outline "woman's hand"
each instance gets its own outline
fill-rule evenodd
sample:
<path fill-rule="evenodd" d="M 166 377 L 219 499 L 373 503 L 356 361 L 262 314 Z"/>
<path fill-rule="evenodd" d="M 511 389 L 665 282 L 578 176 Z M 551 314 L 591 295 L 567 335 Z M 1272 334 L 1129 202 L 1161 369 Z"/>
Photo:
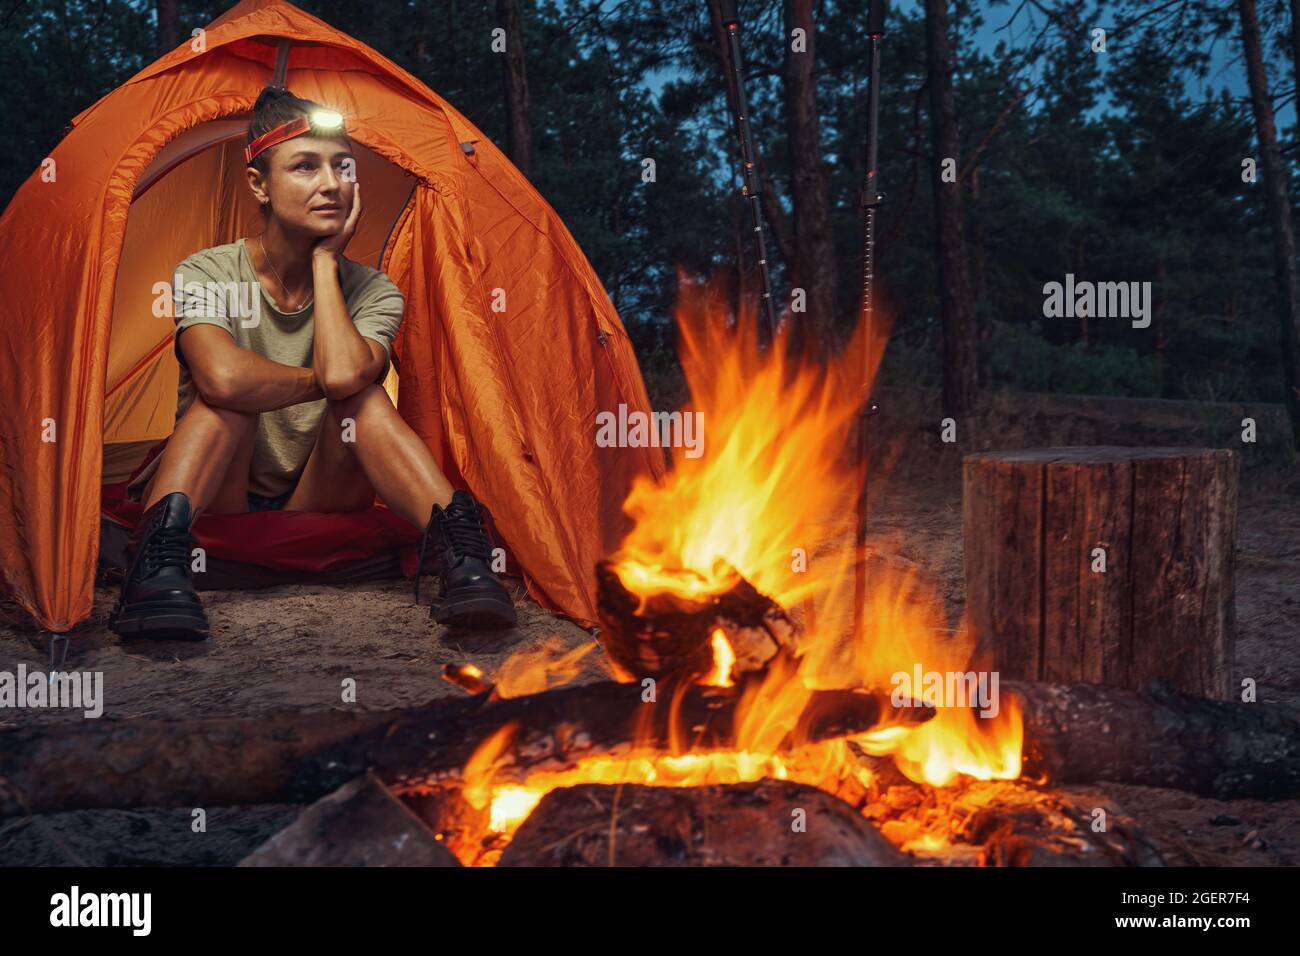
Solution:
<path fill-rule="evenodd" d="M 325 257 L 335 260 L 340 256 L 355 232 L 362 208 L 359 182 L 354 182 L 353 187 L 353 193 L 352 204 L 345 221 L 339 232 L 320 239 L 313 249 L 313 257 Z"/>

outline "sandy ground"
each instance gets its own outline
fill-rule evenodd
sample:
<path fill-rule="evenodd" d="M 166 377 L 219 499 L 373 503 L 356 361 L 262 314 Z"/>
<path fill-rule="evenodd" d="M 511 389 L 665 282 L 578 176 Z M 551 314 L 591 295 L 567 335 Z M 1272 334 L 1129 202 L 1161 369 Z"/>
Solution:
<path fill-rule="evenodd" d="M 292 586 L 253 592 L 204 592 L 214 634 L 206 644 L 123 644 L 102 623 L 116 595 L 110 588 L 96 589 L 96 616 L 75 631 L 66 667 L 105 672 L 105 714 L 116 717 L 163 718 L 257 715 L 280 707 L 402 707 L 461 692 L 438 677 L 445 662 L 473 662 L 492 675 L 513 652 L 541 647 L 572 648 L 592 640 L 587 631 L 543 612 L 516 587 L 520 627 L 501 634 L 449 632 L 430 622 L 426 608 L 413 606 L 409 581 L 343 588 Z M 192 833 L 189 810 L 86 811 L 0 821 L 0 864 L 232 864 L 293 818 L 299 808 L 290 805 L 210 809 L 206 834 Z M 1236 677 L 1256 677 L 1263 702 L 1300 703 L 1300 497 L 1262 492 L 1242 494 L 1239 523 Z M 1169 790 L 1101 785 L 1074 790 L 1131 815 L 1149 831 L 1171 863 L 1229 865 L 1300 864 L 1300 801 L 1212 801 Z M 897 559 L 932 574 L 953 617 L 960 616 L 963 596 L 959 485 L 951 480 L 878 496 L 873 532 L 898 544 Z M 0 669 L 46 668 L 46 644 L 11 603 L 0 607 Z M 59 711 L 0 711 L 8 724 L 76 719 Z M 601 676 L 600 654 L 586 656 L 580 680 Z M 357 705 L 343 704 L 340 691 L 345 677 L 356 680 Z"/>

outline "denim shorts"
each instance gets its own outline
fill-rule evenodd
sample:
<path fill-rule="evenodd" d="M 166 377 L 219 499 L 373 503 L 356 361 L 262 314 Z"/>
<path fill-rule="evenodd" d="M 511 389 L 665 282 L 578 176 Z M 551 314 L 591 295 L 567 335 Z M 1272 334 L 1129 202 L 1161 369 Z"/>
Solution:
<path fill-rule="evenodd" d="M 292 492 L 287 492 L 281 495 L 273 497 L 267 497 L 248 492 L 247 496 L 249 512 L 258 512 L 279 510 L 283 509 Z"/>

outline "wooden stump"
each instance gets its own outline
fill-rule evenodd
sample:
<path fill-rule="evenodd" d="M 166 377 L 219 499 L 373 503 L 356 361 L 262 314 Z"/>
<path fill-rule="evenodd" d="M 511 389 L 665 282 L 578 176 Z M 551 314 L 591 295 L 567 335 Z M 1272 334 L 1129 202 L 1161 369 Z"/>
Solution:
<path fill-rule="evenodd" d="M 1007 678 L 1037 681 L 1089 682 L 1137 690 L 1156 678 L 1187 694 L 1224 699 L 1231 695 L 1234 622 L 1233 593 L 1237 474 L 1234 454 L 1226 449 L 1085 447 L 974 454 L 963 459 L 963 521 L 968 617 L 988 666 Z"/>

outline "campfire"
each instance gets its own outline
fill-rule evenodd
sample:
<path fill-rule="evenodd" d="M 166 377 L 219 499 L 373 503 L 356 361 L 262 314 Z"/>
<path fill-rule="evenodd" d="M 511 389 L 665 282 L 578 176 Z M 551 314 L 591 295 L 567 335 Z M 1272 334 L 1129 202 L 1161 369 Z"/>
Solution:
<path fill-rule="evenodd" d="M 969 707 L 934 707 L 920 692 L 900 700 L 893 674 L 969 671 L 969 643 L 947 629 L 945 611 L 916 578 L 873 563 L 868 607 L 854 633 L 852 505 L 863 477 L 844 452 L 865 389 L 861 369 L 875 369 L 883 345 L 859 333 L 825 364 L 790 358 L 783 335 L 763 350 L 752 311 L 729 323 L 713 288 L 685 281 L 677 315 L 682 362 L 692 398 L 684 413 L 702 413 L 706 443 L 703 457 L 676 456 L 666 480 L 639 480 L 624 505 L 634 525 L 617 551 L 597 567 L 601 643 L 610 675 L 645 705 L 634 709 L 625 747 L 519 774 L 515 723 L 504 725 L 477 749 L 464 767 L 460 795 L 481 821 L 479 826 L 444 828 L 443 836 L 464 863 L 489 862 L 550 792 L 588 784 L 689 788 L 752 783 L 767 778 L 813 787 L 864 806 L 886 779 L 931 790 L 966 780 L 1013 781 L 1021 775 L 1022 725 L 1014 701 L 986 719 Z M 510 661 L 492 692 L 502 698 L 552 687 L 577 673 L 572 653 L 531 655 Z M 902 849 L 945 846 L 948 833 L 934 821 L 894 828 Z M 689 704 L 727 705 L 727 731 L 720 735 L 691 720 Z"/>
<path fill-rule="evenodd" d="M 692 411 L 703 415 L 705 454 L 677 456 L 665 479 L 636 483 L 624 504 L 631 526 L 620 546 L 594 569 L 601 625 L 598 642 L 529 650 L 488 675 L 470 663 L 448 666 L 443 675 L 467 693 L 396 711 L 282 711 L 258 717 L 174 721 L 101 720 L 9 729 L 0 734 L 0 817 L 103 807 L 311 803 L 309 808 L 244 862 L 452 865 L 622 864 L 1159 865 L 1164 857 L 1138 827 L 1100 793 L 1070 789 L 1104 782 L 1179 789 L 1219 799 L 1278 799 L 1300 794 L 1300 720 L 1285 709 L 1150 686 L 1067 683 L 1035 673 L 1004 681 L 980 658 L 971 626 L 951 620 L 935 588 L 876 534 L 867 558 L 865 602 L 855 607 L 853 512 L 864 476 L 850 464 L 846 438 L 883 346 L 857 332 L 837 355 L 818 363 L 789 357 L 783 337 L 761 350 L 753 313 L 729 324 L 712 288 L 685 282 L 677 316 Z"/>

